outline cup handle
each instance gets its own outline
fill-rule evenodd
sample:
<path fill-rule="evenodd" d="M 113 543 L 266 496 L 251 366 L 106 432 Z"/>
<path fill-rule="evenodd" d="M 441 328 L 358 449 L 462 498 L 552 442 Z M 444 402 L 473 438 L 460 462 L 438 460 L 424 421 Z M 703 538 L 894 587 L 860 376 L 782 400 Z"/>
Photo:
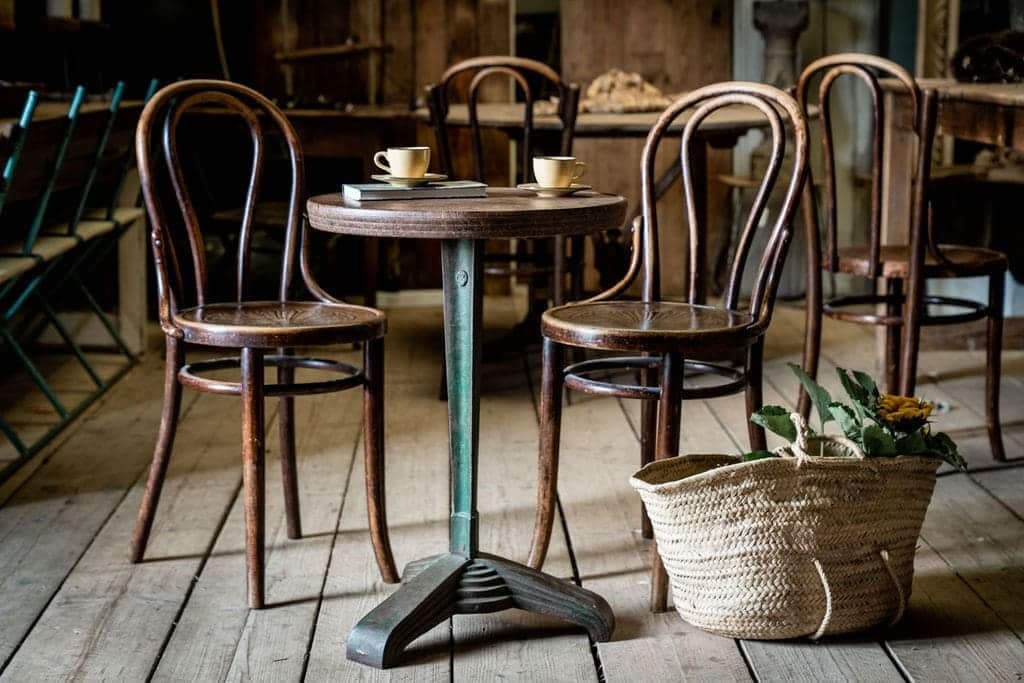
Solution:
<path fill-rule="evenodd" d="M 573 181 L 583 177 L 586 171 L 586 163 L 581 161 L 575 162 L 574 171 L 572 178 Z"/>
<path fill-rule="evenodd" d="M 373 160 L 375 165 L 391 174 L 391 169 L 387 162 L 387 151 L 379 151 L 374 154 Z"/>

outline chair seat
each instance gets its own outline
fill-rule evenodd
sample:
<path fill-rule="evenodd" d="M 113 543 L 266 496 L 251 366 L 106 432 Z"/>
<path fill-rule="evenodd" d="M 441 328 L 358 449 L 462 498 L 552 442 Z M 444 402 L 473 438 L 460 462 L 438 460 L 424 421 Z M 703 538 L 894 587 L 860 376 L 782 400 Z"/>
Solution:
<path fill-rule="evenodd" d="M 0 256 L 0 283 L 5 283 L 26 272 L 32 269 L 38 262 L 35 258 L 30 257 L 10 256 Z"/>
<path fill-rule="evenodd" d="M 76 239 L 69 236 L 47 235 L 39 235 L 33 245 L 32 254 L 36 259 L 40 259 L 45 262 L 49 262 L 74 249 L 80 242 Z M 18 244 L 0 245 L 0 252 L 7 254 L 20 254 L 23 248 L 19 242 Z"/>
<path fill-rule="evenodd" d="M 542 332 L 545 337 L 564 344 L 599 349 L 662 352 L 700 352 L 705 356 L 712 347 L 717 351 L 747 347 L 763 333 L 748 312 L 670 302 L 608 301 L 602 302 L 571 304 L 550 309 L 542 315 Z"/>
<path fill-rule="evenodd" d="M 103 235 L 111 233 L 116 227 L 115 222 L 106 220 L 80 220 L 77 226 L 76 233 L 77 237 L 83 241 L 89 241 Z M 46 227 L 46 233 L 51 236 L 62 237 L 68 236 L 70 228 L 70 224 L 64 223 Z"/>
<path fill-rule="evenodd" d="M 934 259 L 931 254 L 926 254 L 924 278 L 943 278 L 976 276 L 996 273 L 1007 268 L 1007 257 L 1000 252 L 981 247 L 957 245 L 938 245 L 941 254 L 954 265 L 953 270 Z M 909 245 L 891 245 L 881 247 L 880 251 L 881 277 L 904 279 L 909 276 Z M 870 263 L 868 247 L 864 246 L 839 248 L 839 272 L 865 277 L 868 276 Z"/>
<path fill-rule="evenodd" d="M 146 215 L 144 209 L 137 207 L 129 207 L 115 207 L 111 218 L 118 227 L 132 223 Z M 84 214 L 84 218 L 98 220 L 107 220 L 108 210 L 103 208 L 96 208 L 92 209 L 87 209 Z"/>
<path fill-rule="evenodd" d="M 357 342 L 382 337 L 386 330 L 386 316 L 378 310 L 355 305 L 289 301 L 283 302 L 264 302 L 220 303 L 185 309 L 174 314 L 174 325 L 182 330 L 185 342 L 232 348 L 269 348 L 339 344 Z"/>

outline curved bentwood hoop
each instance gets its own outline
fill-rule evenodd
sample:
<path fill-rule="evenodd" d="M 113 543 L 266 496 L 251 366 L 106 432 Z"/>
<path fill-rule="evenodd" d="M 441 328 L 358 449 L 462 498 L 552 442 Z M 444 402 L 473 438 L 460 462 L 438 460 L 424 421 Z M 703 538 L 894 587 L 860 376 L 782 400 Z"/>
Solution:
<path fill-rule="evenodd" d="M 537 569 L 544 563 L 554 521 L 563 386 L 584 393 L 641 400 L 641 464 L 679 454 L 681 401 L 729 395 L 745 390 L 748 412 L 761 407 L 763 336 L 771 320 L 779 279 L 793 231 L 792 222 L 806 174 L 808 137 L 806 120 L 796 101 L 781 90 L 759 83 L 732 82 L 707 86 L 685 95 L 663 112 L 648 135 L 642 154 L 642 216 L 633 221 L 633 252 L 628 271 L 621 281 L 587 301 L 548 310 L 541 321 L 544 338 L 540 406 L 540 435 L 537 515 L 529 564 Z M 749 106 L 764 116 L 770 136 L 770 159 L 737 242 L 721 307 L 703 306 L 704 273 L 698 206 L 693 160 L 701 126 L 721 108 Z M 657 151 L 675 119 L 689 112 L 679 143 L 681 170 L 689 235 L 689 304 L 662 300 L 655 167 Z M 793 152 L 793 170 L 781 188 L 779 209 L 770 222 L 748 301 L 741 301 L 742 285 L 755 238 L 781 174 L 788 142 Z M 667 580 L 655 548 L 652 558 L 652 610 L 664 610 L 667 603 Z M 626 353 L 563 366 L 564 347 L 581 347 Z M 717 375 L 722 382 L 683 387 L 684 371 Z M 751 449 L 764 450 L 765 433 L 756 425 L 749 424 Z M 638 373 L 638 385 L 607 378 L 614 372 Z M 622 300 L 621 296 L 639 280 L 641 301 Z M 650 521 L 642 516 L 642 535 L 652 537 Z M 717 362 L 743 356 L 742 364 Z"/>
<path fill-rule="evenodd" d="M 151 97 L 141 116 L 136 135 L 136 152 L 142 188 L 152 228 L 151 241 L 156 268 L 160 323 L 167 340 L 163 412 L 151 468 L 132 540 L 132 560 L 138 563 L 143 558 L 174 442 L 180 409 L 182 385 L 210 393 L 240 396 L 242 403 L 242 449 L 249 606 L 264 607 L 264 397 L 279 396 L 280 443 L 283 480 L 289 538 L 301 538 L 295 450 L 294 397 L 361 387 L 364 391 L 364 434 L 370 533 L 381 574 L 386 581 L 398 581 L 388 538 L 383 486 L 383 336 L 387 325 L 384 315 L 374 309 L 349 305 L 328 295 L 315 281 L 309 267 L 308 242 L 301 219 L 305 191 L 302 149 L 294 129 L 279 109 L 257 91 L 234 83 L 211 80 L 190 80 L 169 85 Z M 227 110 L 243 120 L 251 143 L 251 164 L 238 236 L 234 302 L 209 302 L 206 250 L 199 216 L 192 200 L 180 158 L 178 130 L 185 114 L 201 107 Z M 262 178 L 268 131 L 282 138 L 291 176 L 280 273 L 276 301 L 252 301 L 249 290 L 252 223 Z M 354 343 L 364 343 L 364 367 L 295 355 L 295 347 Z M 238 356 L 185 364 L 185 343 L 238 350 Z M 297 250 L 303 283 L 314 301 L 297 301 L 290 298 Z M 335 377 L 316 382 L 295 382 L 295 368 L 328 372 Z M 239 368 L 241 382 L 222 381 L 204 374 L 229 368 Z M 174 234 L 179 225 L 184 228 L 187 260 L 180 259 Z M 263 376 L 265 367 L 277 368 L 277 383 L 265 385 Z M 166 212 L 161 192 L 172 193 L 176 214 Z"/>

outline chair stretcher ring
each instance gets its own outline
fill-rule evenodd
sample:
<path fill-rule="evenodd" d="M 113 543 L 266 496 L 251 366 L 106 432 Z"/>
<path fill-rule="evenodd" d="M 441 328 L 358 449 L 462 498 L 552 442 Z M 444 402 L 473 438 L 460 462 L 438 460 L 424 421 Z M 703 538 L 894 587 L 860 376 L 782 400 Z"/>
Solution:
<path fill-rule="evenodd" d="M 924 295 L 923 300 L 925 309 L 921 325 L 926 326 L 949 325 L 966 323 L 986 318 L 989 314 L 988 305 L 979 302 L 960 298 L 936 295 Z M 878 295 L 868 294 L 866 295 L 853 295 L 838 297 L 824 303 L 822 307 L 823 313 L 832 318 L 849 322 L 861 323 L 884 326 L 900 326 L 904 323 L 902 314 L 895 316 L 867 313 L 861 314 L 840 310 L 848 307 L 861 305 L 904 304 L 904 296 Z M 928 315 L 927 306 L 944 306 L 954 308 L 966 309 L 963 313 Z"/>
<path fill-rule="evenodd" d="M 656 386 L 644 386 L 597 379 L 586 375 L 594 372 L 651 369 L 659 369 L 661 360 L 656 356 L 625 356 L 586 360 L 566 366 L 563 371 L 563 381 L 567 388 L 588 394 L 647 400 L 657 400 L 660 396 L 660 388 Z M 727 378 L 728 382 L 711 386 L 683 388 L 683 397 L 687 399 L 710 398 L 729 394 L 744 386 L 747 380 L 742 369 L 702 361 L 684 360 L 686 371 L 696 371 L 701 374 L 712 374 Z"/>
<path fill-rule="evenodd" d="M 343 362 L 321 359 L 281 355 L 266 355 L 263 364 L 268 367 L 302 368 L 334 372 L 347 375 L 339 379 L 309 382 L 281 384 L 277 383 L 265 385 L 263 394 L 268 397 L 318 394 L 336 392 L 362 385 L 364 381 L 364 374 L 362 369 Z M 183 365 L 178 373 L 178 381 L 183 385 L 203 392 L 224 395 L 241 395 L 241 383 L 200 376 L 204 372 L 240 368 L 240 357 L 217 358 Z"/>

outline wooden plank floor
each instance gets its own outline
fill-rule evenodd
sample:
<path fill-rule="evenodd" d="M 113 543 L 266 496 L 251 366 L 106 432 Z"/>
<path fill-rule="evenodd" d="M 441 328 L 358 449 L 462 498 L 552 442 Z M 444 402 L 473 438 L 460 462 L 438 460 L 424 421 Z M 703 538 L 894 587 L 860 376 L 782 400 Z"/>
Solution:
<path fill-rule="evenodd" d="M 287 540 L 277 464 L 276 405 L 268 403 L 267 610 L 246 610 L 239 458 L 239 405 L 232 399 L 186 392 L 182 425 L 145 563 L 128 564 L 128 539 L 140 498 L 161 404 L 161 353 L 152 353 L 45 451 L 0 487 L 0 680 L 451 680 L 636 681 L 659 680 L 1022 680 L 1024 671 L 1024 469 L 992 469 L 981 411 L 983 355 L 971 352 L 933 352 L 922 356 L 920 393 L 944 404 L 939 426 L 952 432 L 969 458 L 973 472 L 940 478 L 919 546 L 913 596 L 905 620 L 892 630 L 820 642 L 740 642 L 700 632 L 671 613 L 652 615 L 647 610 L 649 547 L 638 532 L 640 502 L 626 481 L 638 462 L 636 402 L 581 397 L 564 411 L 559 517 L 546 570 L 600 592 L 610 601 L 619 622 L 613 642 L 593 645 L 582 632 L 553 621 L 513 611 L 480 617 L 458 616 L 415 642 L 409 666 L 382 673 L 346 661 L 345 640 L 354 622 L 394 589 L 378 577 L 366 530 L 358 395 L 352 392 L 297 400 L 303 540 Z M 438 308 L 399 308 L 392 310 L 387 349 L 387 484 L 393 546 L 399 563 L 440 551 L 447 545 L 447 407 L 436 399 L 441 340 Z M 524 561 L 533 519 L 538 354 L 486 353 L 481 414 L 481 543 L 484 549 Z M 683 419 L 683 451 L 735 452 L 746 444 L 746 418 L 741 397 L 685 404 Z M 802 340 L 801 312 L 782 307 L 768 336 L 765 401 L 784 403 L 796 395 L 785 362 L 799 360 Z M 859 328 L 834 324 L 825 327 L 824 380 L 837 365 L 873 371 L 874 337 Z M 1003 409 L 1008 454 L 1024 458 L 1024 354 L 1005 354 Z M 485 305 L 489 337 L 502 334 L 518 316 L 511 298 L 494 298 Z M 356 351 L 339 354 L 358 363 Z"/>

